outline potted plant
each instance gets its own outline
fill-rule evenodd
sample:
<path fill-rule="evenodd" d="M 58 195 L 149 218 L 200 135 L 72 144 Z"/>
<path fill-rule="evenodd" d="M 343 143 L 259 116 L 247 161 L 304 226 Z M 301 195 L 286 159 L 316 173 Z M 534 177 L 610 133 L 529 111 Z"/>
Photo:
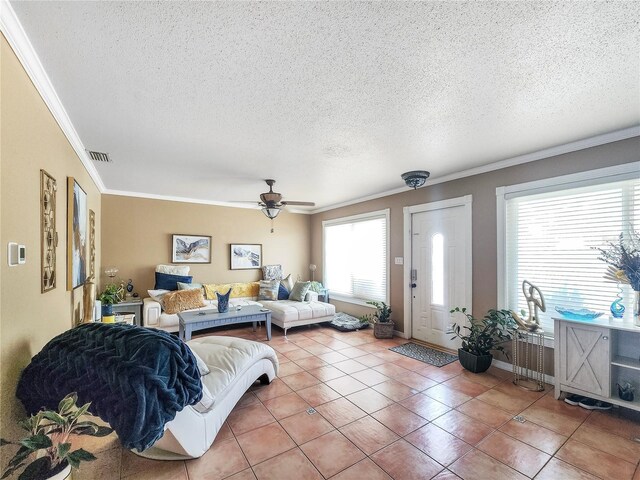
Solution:
<path fill-rule="evenodd" d="M 102 316 L 106 316 L 113 315 L 113 304 L 118 303 L 119 299 L 118 285 L 114 284 L 108 284 L 98 298 L 101 302 Z"/>
<path fill-rule="evenodd" d="M 0 445 L 14 444 L 21 446 L 9 463 L 1 478 L 6 478 L 21 468 L 25 467 L 17 480 L 59 480 L 68 478 L 72 467 L 77 469 L 81 461 L 89 461 L 97 459 L 94 455 L 81 448 L 72 451 L 72 445 L 69 441 L 70 435 L 87 435 L 99 437 L 106 436 L 112 432 L 112 428 L 100 426 L 91 421 L 80 419 L 89 409 L 91 403 L 76 407 L 77 397 L 76 393 L 71 393 L 61 400 L 58 406 L 58 411 L 43 410 L 20 422 L 20 426 L 28 432 L 28 436 L 18 442 L 10 442 L 0 438 Z M 29 463 L 29 457 L 36 457 Z"/>
<path fill-rule="evenodd" d="M 498 310 L 492 309 L 480 320 L 476 319 L 463 308 L 455 307 L 450 313 L 460 312 L 466 316 L 471 326 L 461 326 L 455 322 L 448 333 L 454 334 L 451 340 L 459 337 L 462 341 L 462 346 L 458 350 L 459 361 L 464 368 L 474 373 L 480 373 L 485 371 L 490 367 L 493 357 L 490 351 L 494 350 L 503 352 L 508 359 L 510 357 L 501 344 L 512 339 L 510 330 L 515 330 L 516 326 L 511 312 L 507 310 Z M 462 329 L 469 331 L 465 334 L 461 333 Z"/>
<path fill-rule="evenodd" d="M 380 339 L 393 338 L 394 323 L 391 321 L 390 316 L 392 312 L 391 307 L 384 302 L 370 301 L 365 302 L 375 307 L 376 309 L 375 313 L 368 314 L 360 317 L 360 321 L 372 323 L 374 326 L 374 336 Z"/>

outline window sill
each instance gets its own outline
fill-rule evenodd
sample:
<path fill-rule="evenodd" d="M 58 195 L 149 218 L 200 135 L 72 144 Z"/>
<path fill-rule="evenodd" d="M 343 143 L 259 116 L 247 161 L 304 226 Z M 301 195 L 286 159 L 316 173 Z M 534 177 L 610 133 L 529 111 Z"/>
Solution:
<path fill-rule="evenodd" d="M 332 301 L 338 301 L 352 304 L 366 307 L 374 309 L 375 307 L 366 303 L 366 301 L 358 298 L 348 296 L 335 293 L 332 291 L 330 297 Z"/>

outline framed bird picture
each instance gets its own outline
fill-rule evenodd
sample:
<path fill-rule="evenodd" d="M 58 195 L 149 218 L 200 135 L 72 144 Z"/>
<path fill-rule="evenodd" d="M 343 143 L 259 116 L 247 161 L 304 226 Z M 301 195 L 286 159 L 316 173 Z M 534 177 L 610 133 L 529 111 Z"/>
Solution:
<path fill-rule="evenodd" d="M 211 263 L 211 236 L 194 235 L 172 234 L 172 263 Z"/>

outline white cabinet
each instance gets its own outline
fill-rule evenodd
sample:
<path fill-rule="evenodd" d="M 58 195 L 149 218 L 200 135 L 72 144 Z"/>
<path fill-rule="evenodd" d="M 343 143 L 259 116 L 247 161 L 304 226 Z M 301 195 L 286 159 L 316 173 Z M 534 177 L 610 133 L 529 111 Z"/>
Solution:
<path fill-rule="evenodd" d="M 559 375 L 561 384 L 608 397 L 610 388 L 610 373 L 609 360 L 610 356 L 609 329 L 566 322 L 560 322 L 560 340 L 561 344 L 560 351 L 565 354 L 559 356 L 560 368 Z"/>
<path fill-rule="evenodd" d="M 616 404 L 636 410 L 640 410 L 640 328 L 631 323 L 615 322 L 600 319 L 589 321 L 572 320 L 555 318 L 555 395 L 558 399 L 561 392 L 575 393 Z M 630 382 L 635 388 L 635 398 L 632 402 L 621 400 L 618 395 L 617 383 Z"/>

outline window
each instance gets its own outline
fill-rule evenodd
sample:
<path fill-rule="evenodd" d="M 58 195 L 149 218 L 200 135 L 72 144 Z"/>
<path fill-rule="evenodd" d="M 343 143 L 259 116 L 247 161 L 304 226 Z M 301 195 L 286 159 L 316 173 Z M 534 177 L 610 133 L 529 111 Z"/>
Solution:
<path fill-rule="evenodd" d="M 324 268 L 324 284 L 331 292 L 332 298 L 357 303 L 372 300 L 388 302 L 388 240 L 389 209 L 356 216 L 332 220 L 323 222 Z"/>
<path fill-rule="evenodd" d="M 627 166 L 612 168 L 629 172 L 568 182 L 563 178 L 553 185 L 553 180 L 534 184 L 547 183 L 545 187 L 527 188 L 520 186 L 498 189 L 498 208 L 503 220 L 503 243 L 499 248 L 499 284 L 500 306 L 519 311 L 527 308 L 521 286 L 525 279 L 539 287 L 545 298 L 547 310 L 539 316 L 545 331 L 553 335 L 553 316 L 557 313 L 554 307 L 587 308 L 609 314 L 609 306 L 618 293 L 618 285 L 602 279 L 608 265 L 598 259 L 599 252 L 592 248 L 604 246 L 607 241 L 615 241 L 621 232 L 640 228 L 640 182 L 638 178 L 638 163 Z M 631 307 L 631 288 L 626 285 L 622 287 L 625 306 Z"/>
<path fill-rule="evenodd" d="M 434 305 L 444 305 L 444 236 L 439 233 L 432 236 L 432 246 L 431 250 L 432 254 L 431 265 L 432 272 L 431 273 L 432 286 L 431 290 L 432 296 L 431 303 Z"/>

